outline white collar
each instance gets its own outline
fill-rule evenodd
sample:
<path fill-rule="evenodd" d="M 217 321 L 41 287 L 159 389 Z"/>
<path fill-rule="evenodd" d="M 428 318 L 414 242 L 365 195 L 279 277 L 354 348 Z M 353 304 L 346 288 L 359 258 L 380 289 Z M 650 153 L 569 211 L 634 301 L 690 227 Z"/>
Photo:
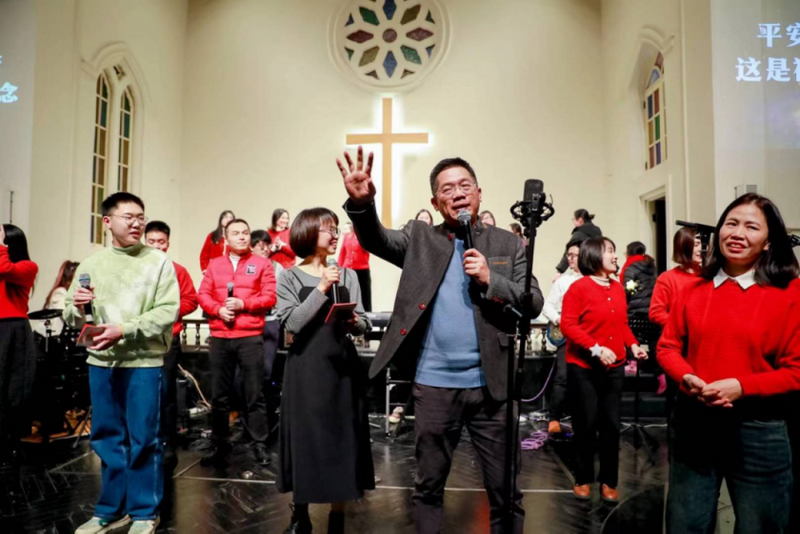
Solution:
<path fill-rule="evenodd" d="M 729 279 L 736 281 L 743 290 L 747 290 L 752 286 L 756 284 L 755 277 L 755 270 L 753 269 L 743 274 L 736 277 L 731 276 L 724 272 L 724 271 L 721 267 L 713 279 L 714 288 L 717 288 Z"/>
<path fill-rule="evenodd" d="M 590 278 L 596 283 L 602 287 L 609 287 L 611 282 L 611 278 L 603 278 L 597 277 L 593 275 L 590 275 Z"/>

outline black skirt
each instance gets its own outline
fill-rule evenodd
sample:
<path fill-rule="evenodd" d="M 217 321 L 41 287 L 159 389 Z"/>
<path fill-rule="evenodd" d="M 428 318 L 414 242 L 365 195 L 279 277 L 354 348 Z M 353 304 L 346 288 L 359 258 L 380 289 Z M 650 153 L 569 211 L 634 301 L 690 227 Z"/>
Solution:
<path fill-rule="evenodd" d="M 374 489 L 374 471 L 371 453 L 368 417 L 365 398 L 367 376 L 353 344 L 339 326 L 323 323 L 331 305 L 327 303 L 312 321 L 295 337 L 287 358 L 284 375 L 279 444 L 278 486 L 279 492 L 294 492 L 293 499 L 295 503 L 327 503 L 354 500 L 363 497 L 364 490 Z M 304 301 L 315 287 L 302 287 L 299 298 Z M 350 297 L 346 294 L 341 294 L 342 301 L 347 302 Z M 346 288 L 341 287 L 339 292 L 346 293 Z"/>

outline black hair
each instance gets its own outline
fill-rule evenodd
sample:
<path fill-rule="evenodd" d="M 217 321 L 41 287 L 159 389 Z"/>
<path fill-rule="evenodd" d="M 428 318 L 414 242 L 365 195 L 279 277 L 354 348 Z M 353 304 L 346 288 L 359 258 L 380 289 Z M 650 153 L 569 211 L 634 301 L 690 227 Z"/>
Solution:
<path fill-rule="evenodd" d="M 476 175 L 473 169 L 468 162 L 461 158 L 456 157 L 454 158 L 449 158 L 441 160 L 432 170 L 430 176 L 430 185 L 432 194 L 435 195 L 438 188 L 438 177 L 440 173 L 450 168 L 457 167 L 461 167 L 468 171 L 469 175 L 472 177 L 476 184 L 478 183 Z"/>
<path fill-rule="evenodd" d="M 603 255 L 606 241 L 616 248 L 616 244 L 610 239 L 602 236 L 588 239 L 584 241 L 580 246 L 578 265 L 580 272 L 585 276 L 593 275 L 600 271 L 603 265 Z"/>
<path fill-rule="evenodd" d="M 644 243 L 637 241 L 635 241 L 628 244 L 626 248 L 626 254 L 628 257 L 638 255 L 642 255 L 646 254 L 646 247 Z"/>
<path fill-rule="evenodd" d="M 321 228 L 323 223 L 332 222 L 337 225 L 339 224 L 338 216 L 332 211 L 326 208 L 320 207 L 303 210 L 297 215 L 291 227 L 290 234 L 290 246 L 297 256 L 304 258 L 313 255 L 316 251 L 320 228 Z"/>
<path fill-rule="evenodd" d="M 162 221 L 154 220 L 156 221 L 150 221 L 146 226 L 145 231 L 145 235 L 151 232 L 159 232 L 164 233 L 169 238 L 171 234 L 171 231 L 169 225 Z"/>
<path fill-rule="evenodd" d="M 271 230 L 277 231 L 277 223 L 283 214 L 289 215 L 289 212 L 287 210 L 280 208 L 274 210 L 272 215 L 271 222 Z"/>
<path fill-rule="evenodd" d="M 792 281 L 800 276 L 800 267 L 792 249 L 791 242 L 786 229 L 784 221 L 776 205 L 769 198 L 753 193 L 748 193 L 738 198 L 729 204 L 720 217 L 717 224 L 712 243 L 709 249 L 709 257 L 707 265 L 703 269 L 702 276 L 707 280 L 712 280 L 727 261 L 721 251 L 719 240 L 719 234 L 730 212 L 737 207 L 748 204 L 756 205 L 762 212 L 767 222 L 768 235 L 767 240 L 769 247 L 763 251 L 755 266 L 755 281 L 761 285 L 770 285 L 781 288 L 786 288 Z"/>
<path fill-rule="evenodd" d="M 587 223 L 593 220 L 595 216 L 594 214 L 590 214 L 587 209 L 579 209 L 574 212 L 574 219 L 583 219 L 584 223 Z"/>
<path fill-rule="evenodd" d="M 251 247 L 255 247 L 257 244 L 262 242 L 269 246 L 272 242 L 272 239 L 268 232 L 264 230 L 256 230 L 251 232 L 250 243 Z"/>
<path fill-rule="evenodd" d="M 241 223 L 246 225 L 249 232 L 250 228 L 249 224 L 246 220 L 242 219 L 236 218 L 232 220 L 231 220 L 225 228 L 225 235 L 227 238 L 227 230 L 229 226 L 235 223 Z"/>
<path fill-rule="evenodd" d="M 30 261 L 26 236 L 20 228 L 11 224 L 3 224 L 3 228 L 5 235 L 5 244 L 8 249 L 9 260 L 13 263 L 24 261 Z"/>
<path fill-rule="evenodd" d="M 222 221 L 227 215 L 231 215 L 235 219 L 236 217 L 233 211 L 229 210 L 224 210 L 220 215 L 218 219 L 218 224 L 215 230 L 211 234 L 211 239 L 212 243 L 216 245 L 222 240 L 224 227 L 222 225 Z"/>
<path fill-rule="evenodd" d="M 434 220 L 432 215 L 430 211 L 426 209 L 422 209 L 417 212 L 417 213 L 414 218 L 414 220 L 419 220 L 419 216 L 424 213 L 428 215 L 430 220 L 429 225 L 432 226 L 434 225 Z"/>
<path fill-rule="evenodd" d="M 145 208 L 143 201 L 137 196 L 131 193 L 125 192 L 117 192 L 107 197 L 102 203 L 101 212 L 103 217 L 110 215 L 112 211 L 116 209 L 120 203 L 134 203 L 144 210 Z"/>

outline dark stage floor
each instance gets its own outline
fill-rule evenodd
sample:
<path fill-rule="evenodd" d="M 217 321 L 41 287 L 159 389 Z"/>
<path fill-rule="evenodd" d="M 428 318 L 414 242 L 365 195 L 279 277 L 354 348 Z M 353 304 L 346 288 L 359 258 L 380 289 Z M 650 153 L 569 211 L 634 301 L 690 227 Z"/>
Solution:
<path fill-rule="evenodd" d="M 577 501 L 572 495 L 571 443 L 550 441 L 540 450 L 524 451 L 520 484 L 525 493 L 523 504 L 527 514 L 525 532 L 546 534 L 587 533 L 631 533 L 652 534 L 661 532 L 667 464 L 666 427 L 658 425 L 648 428 L 657 446 L 655 466 L 649 463 L 644 447 L 637 452 L 630 445 L 634 437 L 626 431 L 620 454 L 620 504 L 604 504 L 596 493 L 590 502 Z M 226 469 L 199 466 L 200 451 L 182 450 L 174 477 L 168 480 L 160 532 L 200 533 L 281 533 L 289 521 L 291 496 L 277 493 L 274 469 L 257 467 L 246 444 L 237 445 Z M 25 463 L 20 467 L 0 470 L 0 532 L 72 533 L 75 527 L 91 517 L 100 482 L 98 458 L 89 450 L 86 437 L 74 450 L 65 441 L 54 444 L 47 453 L 40 445 L 28 445 Z M 413 533 L 410 502 L 414 477 L 413 432 L 406 432 L 394 441 L 384 436 L 382 429 L 373 428 L 373 451 L 379 486 L 360 502 L 348 504 L 346 515 L 347 533 Z M 456 453 L 445 502 L 446 533 L 488 533 L 488 502 L 482 487 L 479 467 L 466 432 Z M 328 507 L 311 505 L 311 514 L 315 532 L 326 533 Z M 546 423 L 522 423 L 523 438 Z M 194 441 L 189 449 L 203 445 L 205 441 Z M 373 423 L 382 423 L 382 417 L 375 417 Z"/>

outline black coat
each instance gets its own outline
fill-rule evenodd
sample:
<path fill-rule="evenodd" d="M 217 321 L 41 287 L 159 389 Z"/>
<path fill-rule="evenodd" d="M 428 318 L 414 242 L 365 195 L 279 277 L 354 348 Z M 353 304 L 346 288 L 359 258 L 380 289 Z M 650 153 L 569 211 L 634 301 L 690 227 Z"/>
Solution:
<path fill-rule="evenodd" d="M 348 201 L 343 207 L 351 220 L 359 242 L 365 250 L 401 268 L 402 273 L 390 322 L 384 335 L 370 369 L 370 378 L 375 378 L 396 356 L 411 366 L 416 365 L 423 337 L 430 319 L 430 309 L 454 252 L 453 232 L 444 225 L 432 227 L 421 221 L 410 220 L 401 231 L 386 229 L 381 225 L 373 203 L 361 207 Z M 473 283 L 470 292 L 478 335 L 481 364 L 486 380 L 489 393 L 494 400 L 505 401 L 507 394 L 508 334 L 514 334 L 516 323 L 514 316 L 503 309 L 508 304 L 521 308 L 526 268 L 525 250 L 519 237 L 508 231 L 479 223 L 474 230 L 474 247 L 485 256 L 491 273 L 489 286 L 483 289 Z M 534 317 L 540 314 L 544 301 L 535 276 L 532 281 L 530 306 Z"/>
<path fill-rule="evenodd" d="M 622 284 L 626 291 L 628 306 L 628 315 L 637 312 L 649 313 L 650 303 L 657 277 L 655 263 L 651 258 L 633 263 L 625 269 L 624 278 Z M 627 289 L 627 283 L 631 280 L 638 282 L 638 289 L 632 296 Z"/>
<path fill-rule="evenodd" d="M 580 226 L 574 228 L 569 242 L 572 243 L 576 242 L 579 243 L 584 241 L 587 239 L 595 237 L 601 237 L 602 233 L 601 229 L 590 221 L 589 221 Z M 567 269 L 569 265 L 565 253 L 556 268 L 558 272 L 563 274 Z"/>

